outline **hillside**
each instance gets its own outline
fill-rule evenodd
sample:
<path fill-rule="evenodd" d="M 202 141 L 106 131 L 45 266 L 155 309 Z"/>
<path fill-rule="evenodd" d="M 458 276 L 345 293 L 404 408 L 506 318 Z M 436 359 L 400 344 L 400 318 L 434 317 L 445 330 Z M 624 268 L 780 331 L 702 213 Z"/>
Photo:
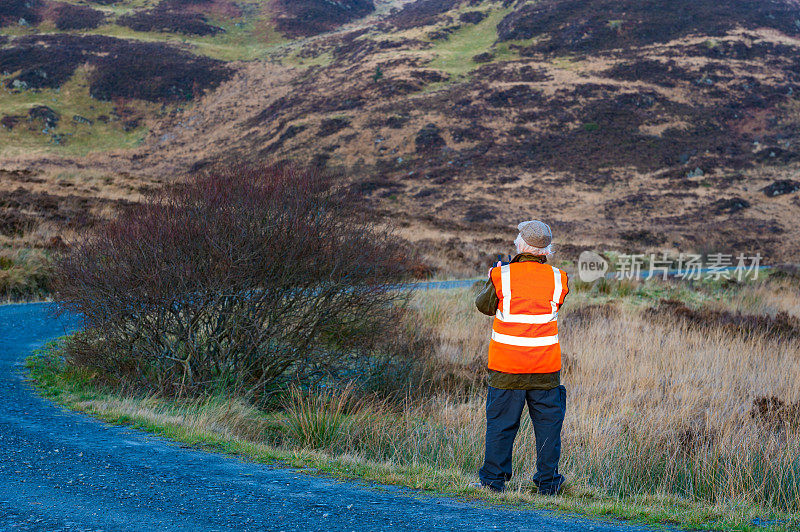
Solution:
<path fill-rule="evenodd" d="M 110 204 L 136 200 L 142 188 L 232 157 L 291 159 L 345 171 L 374 213 L 392 220 L 437 265 L 467 269 L 482 267 L 493 253 L 506 252 L 517 219 L 538 216 L 552 221 L 565 257 L 589 245 L 601 249 L 761 252 L 769 262 L 795 261 L 800 233 L 794 223 L 800 212 L 800 4 L 794 0 L 591 0 L 490 1 L 470 0 L 419 0 L 415 2 L 274 2 L 127 0 L 117 3 L 39 4 L 1 15 L 0 66 L 4 91 L 0 97 L 0 166 L 3 170 L 0 207 L 22 218 L 6 234 L 46 219 L 79 226 L 107 213 Z M 94 28 L 71 29 L 61 13 L 87 9 L 99 12 Z"/>

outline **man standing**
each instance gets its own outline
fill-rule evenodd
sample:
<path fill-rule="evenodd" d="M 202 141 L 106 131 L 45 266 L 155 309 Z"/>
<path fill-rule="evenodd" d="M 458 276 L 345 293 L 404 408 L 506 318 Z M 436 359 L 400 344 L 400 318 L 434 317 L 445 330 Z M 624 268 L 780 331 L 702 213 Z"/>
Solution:
<path fill-rule="evenodd" d="M 540 221 L 527 221 L 518 225 L 519 233 L 515 241 L 518 254 L 507 264 L 491 268 L 486 285 L 476 299 L 476 306 L 483 313 L 495 317 L 489 346 L 486 447 L 484 464 L 479 472 L 480 485 L 495 491 L 502 491 L 512 476 L 512 452 L 514 440 L 519 428 L 523 407 L 527 403 L 535 434 L 538 469 L 532 480 L 541 494 L 556 494 L 565 480 L 558 470 L 561 447 L 561 432 L 566 406 L 566 389 L 560 384 L 561 354 L 558 337 L 557 315 L 568 291 L 568 278 L 565 272 L 546 263 L 551 252 L 552 232 L 548 225 Z"/>

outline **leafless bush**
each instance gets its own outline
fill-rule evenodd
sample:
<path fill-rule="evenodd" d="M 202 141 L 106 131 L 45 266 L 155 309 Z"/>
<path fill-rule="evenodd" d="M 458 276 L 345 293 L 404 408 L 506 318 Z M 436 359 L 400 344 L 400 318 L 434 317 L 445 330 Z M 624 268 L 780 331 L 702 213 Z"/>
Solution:
<path fill-rule="evenodd" d="M 370 381 L 375 375 L 391 375 L 396 387 L 413 372 L 415 353 L 396 341 L 408 327 L 403 317 L 405 296 L 391 287 L 406 271 L 399 241 L 387 230 L 367 222 L 352 199 L 333 188 L 330 179 L 305 170 L 274 166 L 239 166 L 207 173 L 184 185 L 169 188 L 102 227 L 58 262 L 54 290 L 65 309 L 84 315 L 86 328 L 68 342 L 67 356 L 70 363 L 93 368 L 117 382 L 173 395 L 228 390 L 260 402 L 290 384 L 315 384 L 337 379 Z"/>

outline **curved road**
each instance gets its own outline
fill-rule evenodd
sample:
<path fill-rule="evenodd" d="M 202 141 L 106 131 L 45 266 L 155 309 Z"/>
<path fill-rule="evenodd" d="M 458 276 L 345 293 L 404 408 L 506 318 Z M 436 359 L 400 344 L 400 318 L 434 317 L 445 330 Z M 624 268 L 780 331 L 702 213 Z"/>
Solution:
<path fill-rule="evenodd" d="M 647 530 L 637 526 L 596 521 L 542 511 L 522 511 L 501 507 L 491 507 L 389 487 L 371 486 L 306 475 L 296 470 L 258 465 L 220 454 L 184 448 L 163 439 L 123 427 L 115 427 L 63 409 L 37 396 L 25 379 L 23 361 L 33 349 L 77 326 L 74 320 L 59 320 L 49 314 L 49 305 L 0 305 L 0 530 L 147 530 L 452 530 L 621 531 Z"/>

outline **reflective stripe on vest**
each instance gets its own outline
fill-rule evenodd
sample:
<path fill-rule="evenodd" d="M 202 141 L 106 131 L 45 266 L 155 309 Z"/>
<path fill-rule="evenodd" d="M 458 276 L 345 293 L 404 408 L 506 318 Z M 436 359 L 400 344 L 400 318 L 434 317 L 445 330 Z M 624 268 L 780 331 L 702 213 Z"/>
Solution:
<path fill-rule="evenodd" d="M 502 334 L 492 331 L 491 339 L 497 342 L 510 345 L 525 347 L 539 347 L 553 345 L 558 343 L 558 335 L 542 337 L 527 337 L 511 336 Z"/>
<path fill-rule="evenodd" d="M 568 290 L 565 285 L 564 274 L 560 269 L 536 262 L 520 262 L 502 266 L 491 276 L 501 303 L 496 312 L 491 338 L 489 353 L 489 369 L 511 373 L 547 373 L 557 371 L 561 368 L 561 353 L 559 343 L 557 321 L 559 307 Z"/>
<path fill-rule="evenodd" d="M 558 320 L 558 305 L 561 300 L 563 291 L 561 275 L 561 271 L 553 266 L 549 267 L 553 270 L 554 280 L 554 288 L 551 302 L 551 312 L 544 314 L 510 314 L 511 296 L 510 263 L 501 267 L 501 285 L 500 290 L 503 295 L 503 309 L 498 308 L 496 314 L 496 318 L 504 322 L 510 323 L 533 324 L 543 324 Z"/>

